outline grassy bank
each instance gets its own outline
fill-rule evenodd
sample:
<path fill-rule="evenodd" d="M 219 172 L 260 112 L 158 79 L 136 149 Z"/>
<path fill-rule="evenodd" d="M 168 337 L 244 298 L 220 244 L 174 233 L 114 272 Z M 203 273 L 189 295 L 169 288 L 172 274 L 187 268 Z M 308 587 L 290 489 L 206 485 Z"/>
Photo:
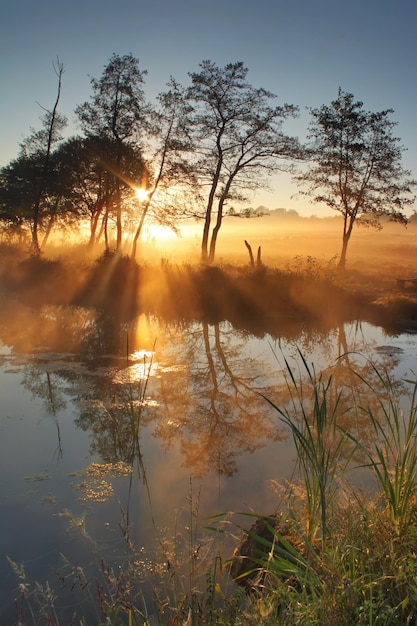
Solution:
<path fill-rule="evenodd" d="M 343 273 L 338 272 L 334 259 L 325 262 L 313 257 L 296 256 L 282 267 L 235 265 L 228 264 L 209 266 L 187 263 L 179 264 L 163 260 L 157 264 L 137 263 L 126 257 L 108 253 L 91 260 L 75 260 L 70 256 L 32 258 L 18 249 L 2 245 L 0 251 L 0 289 L 6 296 L 18 298 L 29 304 L 37 306 L 44 304 L 78 305 L 106 310 L 122 321 L 129 321 L 140 313 L 152 313 L 165 319 L 204 320 L 212 322 L 228 321 L 238 328 L 244 328 L 255 334 L 276 334 L 284 326 L 299 328 L 300 324 L 315 326 L 324 330 L 350 320 L 366 320 L 382 326 L 392 332 L 417 329 L 417 290 L 411 285 L 404 290 L 398 290 L 395 277 L 382 272 L 373 264 L 362 267 L 353 265 Z M 401 276 L 413 276 L 412 265 L 401 270 Z"/>

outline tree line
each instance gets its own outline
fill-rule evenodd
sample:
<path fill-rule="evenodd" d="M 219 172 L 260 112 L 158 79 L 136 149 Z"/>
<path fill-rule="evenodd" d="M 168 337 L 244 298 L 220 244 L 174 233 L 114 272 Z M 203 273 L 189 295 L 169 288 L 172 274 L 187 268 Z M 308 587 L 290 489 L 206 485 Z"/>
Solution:
<path fill-rule="evenodd" d="M 148 101 L 145 92 L 146 73 L 132 54 L 122 55 L 113 54 L 99 78 L 91 78 L 91 98 L 74 109 L 81 134 L 64 139 L 63 134 L 67 121 L 59 112 L 64 66 L 58 59 L 54 65 L 57 81 L 56 101 L 51 109 L 44 109 L 41 128 L 30 133 L 21 143 L 18 157 L 0 170 L 0 222 L 3 232 L 30 241 L 32 254 L 40 255 L 53 228 L 75 228 L 89 222 L 89 247 L 103 240 L 106 248 L 136 256 L 137 246 L 147 218 L 176 230 L 181 219 L 193 217 L 202 221 L 201 261 L 209 264 L 215 260 L 216 246 L 223 219 L 226 213 L 245 216 L 244 204 L 248 194 L 266 186 L 270 174 L 279 171 L 292 172 L 294 180 L 313 201 L 325 204 L 343 215 L 343 233 L 340 266 L 345 267 L 348 245 L 355 222 L 378 226 L 383 216 L 406 223 L 405 208 L 414 202 L 413 190 L 415 183 L 402 165 L 403 148 L 395 135 L 391 109 L 375 113 L 365 110 L 362 102 L 340 89 L 334 101 L 317 109 L 310 109 L 309 135 L 305 144 L 283 132 L 284 121 L 299 115 L 299 107 L 291 104 L 275 105 L 275 95 L 263 88 L 256 88 L 247 81 L 248 70 L 241 61 L 220 67 L 209 60 L 201 62 L 198 72 L 189 73 L 190 85 L 182 86 L 172 77 L 154 104 Z"/>

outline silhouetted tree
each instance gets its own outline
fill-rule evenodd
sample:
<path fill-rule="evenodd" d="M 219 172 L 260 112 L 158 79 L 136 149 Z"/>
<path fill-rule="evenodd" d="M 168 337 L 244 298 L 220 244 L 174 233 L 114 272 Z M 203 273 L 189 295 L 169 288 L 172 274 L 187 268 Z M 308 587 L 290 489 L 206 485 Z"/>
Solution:
<path fill-rule="evenodd" d="M 67 198 L 68 208 L 80 220 L 88 219 L 90 226 L 90 234 L 89 247 L 94 246 L 104 229 L 108 214 L 106 209 L 111 205 L 118 193 L 125 207 L 133 206 L 134 198 L 134 189 L 137 181 L 146 175 L 146 167 L 142 159 L 141 153 L 134 145 L 124 144 L 119 148 L 112 138 L 90 136 L 85 138 L 77 137 L 72 137 L 62 144 L 57 152 L 59 163 L 60 177 L 68 181 L 68 194 Z M 118 171 L 124 173 L 118 177 L 115 176 L 116 165 L 118 159 Z M 97 230 L 101 218 L 102 222 L 100 234 Z"/>
<path fill-rule="evenodd" d="M 122 201 L 121 184 L 124 174 L 122 170 L 122 158 L 123 146 L 137 144 L 144 129 L 149 108 L 146 104 L 142 86 L 144 82 L 145 71 L 139 69 L 139 61 L 130 54 L 122 56 L 113 54 L 105 68 L 100 79 L 92 78 L 91 83 L 93 93 L 89 102 L 84 103 L 76 108 L 76 113 L 80 119 L 82 128 L 87 137 L 93 136 L 111 139 L 115 142 L 116 149 L 114 175 L 115 192 L 114 201 L 116 216 L 117 238 L 117 249 L 120 249 L 122 240 Z"/>
<path fill-rule="evenodd" d="M 55 196 L 51 199 L 51 189 L 54 183 L 53 152 L 57 144 L 62 140 L 61 133 L 66 124 L 66 118 L 58 114 L 58 106 L 60 98 L 64 68 L 63 64 L 58 60 L 53 66 L 58 79 L 57 96 L 52 110 L 44 109 L 45 113 L 42 119 L 42 128 L 37 131 L 33 129 L 31 134 L 22 142 L 19 157 L 3 170 L 2 183 L 6 187 L 2 194 L 3 198 L 9 196 L 13 203 L 15 216 L 30 224 L 32 239 L 32 252 L 36 255 L 40 255 L 41 247 L 39 241 L 38 231 L 46 216 L 50 215 L 51 208 L 58 205 L 59 199 Z M 25 187 L 19 194 L 19 185 Z"/>
<path fill-rule="evenodd" d="M 397 124 L 390 119 L 391 109 L 375 113 L 364 110 L 362 101 L 354 101 L 354 96 L 339 89 L 338 98 L 329 105 L 323 105 L 318 109 L 309 109 L 311 114 L 309 151 L 312 162 L 306 171 L 295 178 L 299 184 L 309 186 L 304 194 L 312 196 L 314 202 L 321 202 L 341 213 L 343 217 L 343 231 L 342 248 L 339 264 L 341 268 L 345 267 L 347 250 L 353 227 L 356 221 L 361 224 L 379 227 L 381 216 L 388 216 L 393 220 L 405 223 L 406 218 L 402 210 L 414 201 L 411 190 L 415 182 L 409 179 L 410 173 L 402 168 L 401 159 L 404 148 L 399 145 L 399 139 L 393 136 L 393 128 Z"/>
<path fill-rule="evenodd" d="M 20 238 L 27 236 L 27 224 L 30 222 L 31 210 L 37 196 L 37 186 L 41 168 L 41 164 L 38 158 L 20 156 L 11 162 L 0 170 L 0 219 L 4 229 L 11 233 L 19 233 Z"/>
<path fill-rule="evenodd" d="M 139 221 L 133 238 L 132 257 L 135 258 L 138 239 L 141 233 L 146 218 L 150 217 L 158 223 L 175 229 L 175 225 L 178 218 L 187 215 L 188 195 L 193 191 L 192 199 L 194 207 L 195 201 L 195 172 L 187 157 L 192 151 L 192 144 L 188 119 L 190 108 L 183 96 L 183 90 L 175 80 L 171 79 L 168 84 L 169 90 L 158 95 L 158 107 L 149 118 L 152 122 L 148 127 L 148 133 L 150 148 L 147 158 L 148 169 L 148 178 L 144 197 L 141 202 L 141 211 Z M 194 208 L 188 211 L 194 214 Z"/>
<path fill-rule="evenodd" d="M 45 175 L 44 162 L 44 155 L 37 153 L 27 156 L 21 155 L 3 168 L 0 173 L 0 220 L 12 231 L 31 231 L 32 241 L 31 246 L 33 254 L 39 254 L 44 245 L 53 226 L 60 220 L 62 225 L 66 224 L 68 220 L 68 208 L 69 180 L 65 178 L 65 173 L 60 171 L 56 150 L 48 157 L 48 171 Z M 43 232 L 42 242 L 38 239 L 41 232 Z"/>
<path fill-rule="evenodd" d="M 248 71 L 241 62 L 231 63 L 222 68 L 210 61 L 204 61 L 200 64 L 201 72 L 190 74 L 192 84 L 186 92 L 187 101 L 195 107 L 190 119 L 194 134 L 196 160 L 195 169 L 199 177 L 201 188 L 207 190 L 202 241 L 202 260 L 209 263 L 214 260 L 217 238 L 221 226 L 226 204 L 229 199 L 243 200 L 245 191 L 265 187 L 265 175 L 274 171 L 288 169 L 283 160 L 291 160 L 301 155 L 298 140 L 284 135 L 281 129 L 284 119 L 295 116 L 298 110 L 295 106 L 286 104 L 273 108 L 269 103 L 275 96 L 262 88 L 255 88 L 245 81 Z M 215 215 L 215 223 L 210 236 L 211 221 Z"/>

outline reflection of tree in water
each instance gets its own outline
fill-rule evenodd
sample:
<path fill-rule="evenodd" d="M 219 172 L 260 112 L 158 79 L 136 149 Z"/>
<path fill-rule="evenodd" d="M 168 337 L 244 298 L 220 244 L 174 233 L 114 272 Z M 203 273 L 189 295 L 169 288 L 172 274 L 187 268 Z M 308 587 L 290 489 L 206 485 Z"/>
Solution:
<path fill-rule="evenodd" d="M 254 358 L 248 356 L 251 335 L 234 329 L 229 324 L 187 323 L 169 323 L 164 327 L 162 322 L 143 316 L 130 325 L 121 325 L 107 315 L 72 307 L 44 307 L 39 324 L 29 311 L 25 323 L 25 309 L 19 309 L 19 316 L 13 316 L 12 311 L 2 311 L 0 328 L 4 329 L 4 336 L 13 337 L 16 347 L 28 351 L 41 343 L 52 352 L 27 369 L 24 384 L 35 394 L 43 398 L 54 417 L 64 406 L 63 379 L 76 396 L 80 412 L 77 423 L 83 430 L 91 432 L 91 449 L 106 462 L 129 461 L 132 457 L 132 426 L 132 412 L 140 410 L 140 428 L 154 426 L 154 433 L 166 448 L 177 444 L 184 456 L 184 462 L 197 476 L 212 470 L 229 476 L 236 471 L 238 456 L 262 448 L 268 440 L 281 441 L 284 436 L 276 416 L 258 392 L 269 398 L 278 406 L 286 406 L 290 399 L 278 362 L 273 364 L 262 356 Z M 296 355 L 295 345 L 327 375 L 333 375 L 335 400 L 338 389 L 344 389 L 340 409 L 342 425 L 352 430 L 359 440 L 372 443 L 373 434 L 368 416 L 362 407 L 375 405 L 388 392 L 371 362 L 356 353 L 377 355 L 378 370 L 394 371 L 400 357 L 395 351 L 375 352 L 375 346 L 366 340 L 360 324 L 343 325 L 324 335 L 320 331 L 306 332 L 285 347 L 286 354 Z M 152 341 L 157 337 L 157 352 L 145 399 L 138 400 L 138 387 L 143 376 L 143 358 L 134 355 L 135 350 L 146 348 L 152 352 Z M 53 352 L 74 353 L 66 358 L 60 353 L 60 364 L 55 364 Z M 395 381 L 392 388 L 403 394 L 402 382 Z M 145 318 L 147 326 L 142 334 L 137 331 Z M 361 384 L 360 377 L 368 381 L 369 386 Z"/>
<path fill-rule="evenodd" d="M 22 384 L 26 388 L 35 396 L 43 399 L 46 413 L 52 416 L 56 426 L 57 432 L 57 448 L 55 452 L 58 458 L 62 458 L 63 454 L 60 424 L 58 417 L 58 413 L 66 408 L 67 402 L 64 396 L 65 390 L 62 379 L 57 375 L 50 372 L 50 371 L 39 368 L 39 364 L 32 363 L 25 368 Z"/>
<path fill-rule="evenodd" d="M 123 461 L 132 462 L 132 412 L 140 412 L 140 429 L 156 423 L 154 434 L 161 439 L 165 449 L 177 444 L 184 455 L 184 462 L 197 476 L 212 470 L 229 476 L 236 471 L 236 458 L 244 452 L 252 452 L 265 445 L 266 440 L 281 441 L 283 437 L 276 424 L 276 419 L 257 392 L 258 380 L 265 375 L 265 364 L 258 360 L 248 360 L 243 354 L 243 347 L 232 328 L 221 337 L 219 325 L 195 324 L 191 326 L 171 326 L 157 345 L 157 358 L 149 379 L 146 396 L 140 399 L 140 382 L 146 374 L 146 362 L 132 363 L 132 354 L 124 365 L 116 363 L 101 376 L 91 376 L 80 400 L 80 415 L 76 421 L 78 427 L 91 432 L 91 450 L 107 462 Z"/>
<path fill-rule="evenodd" d="M 355 437 L 365 449 L 375 445 L 375 432 L 368 410 L 372 411 L 375 416 L 381 416 L 381 411 L 388 407 L 393 395 L 398 399 L 403 399 L 407 394 L 407 388 L 403 381 L 396 379 L 393 373 L 401 357 L 401 350 L 395 349 L 379 350 L 374 339 L 369 340 L 360 323 L 342 324 L 320 339 L 320 354 L 314 342 L 318 333 L 300 335 L 296 345 L 286 345 L 282 350 L 281 359 L 277 358 L 282 374 L 287 380 L 288 385 L 286 390 L 282 385 L 276 387 L 268 398 L 277 406 L 293 415 L 297 422 L 297 411 L 301 401 L 307 416 L 311 416 L 312 423 L 315 393 L 307 372 L 307 367 L 316 381 L 320 381 L 326 389 L 327 416 L 331 416 L 336 407 L 337 425 Z M 351 455 L 353 443 L 346 441 L 343 455 L 346 460 Z M 355 451 L 355 458 L 359 463 L 365 459 L 363 452 Z M 331 423 L 328 428 L 333 429 L 335 424 Z M 320 368 L 321 358 L 324 362 Z"/>
<path fill-rule="evenodd" d="M 184 464 L 190 467 L 197 476 L 212 470 L 225 475 L 232 475 L 236 470 L 236 458 L 246 452 L 252 452 L 264 446 L 267 440 L 281 441 L 284 435 L 277 427 L 275 416 L 271 415 L 269 408 L 257 392 L 259 388 L 258 380 L 264 375 L 265 364 L 259 360 L 249 359 L 244 355 L 243 346 L 232 329 L 221 332 L 219 324 L 202 323 L 201 328 L 184 337 L 183 351 L 180 368 L 171 369 L 161 377 L 161 395 L 168 412 L 160 420 L 155 432 L 163 441 L 166 448 L 178 442 L 184 457 Z M 261 389 L 267 393 L 267 386 Z"/>
<path fill-rule="evenodd" d="M 338 331 L 338 357 L 333 374 L 336 386 L 343 390 L 342 400 L 340 410 L 342 416 L 340 425 L 351 433 L 366 449 L 372 447 L 375 443 L 375 432 L 368 412 L 371 411 L 377 418 L 381 417 L 381 406 L 387 411 L 394 396 L 399 400 L 406 397 L 408 393 L 406 384 L 401 380 L 395 378 L 394 371 L 397 367 L 401 358 L 401 350 L 393 348 L 384 352 L 379 350 L 375 340 L 367 339 L 360 322 L 350 325 L 348 337 L 346 333 L 346 325 L 340 325 Z"/>
<path fill-rule="evenodd" d="M 0 311 L 0 339 L 16 353 L 30 353 L 64 355 L 75 355 L 85 361 L 90 361 L 108 354 L 126 357 L 126 334 L 130 324 L 121 324 L 109 314 L 102 311 L 75 306 L 45 305 L 39 308 L 33 308 L 17 302 L 7 302 Z"/>
<path fill-rule="evenodd" d="M 89 335 L 95 327 L 96 313 L 80 307 L 45 305 L 37 309 L 14 301 L 7 301 L 0 311 L 0 338 L 17 353 L 45 352 L 64 353 L 79 353 L 84 341 L 89 341 Z"/>
<path fill-rule="evenodd" d="M 140 429 L 148 425 L 155 417 L 156 405 L 150 398 L 145 395 L 150 363 L 145 361 L 119 370 L 112 369 L 103 375 L 89 378 L 89 383 L 83 387 L 83 394 L 79 401 L 80 409 L 80 415 L 75 421 L 80 428 L 91 433 L 91 452 L 99 454 L 103 462 L 110 463 L 121 461 L 132 465 L 134 460 L 141 456 L 140 447 Z"/>
<path fill-rule="evenodd" d="M 117 474 L 126 473 L 126 468 L 130 468 L 129 487 L 129 494 L 126 513 L 126 526 L 124 530 L 127 539 L 130 526 L 130 508 L 133 483 L 133 470 L 136 469 L 147 491 L 151 512 L 152 508 L 151 499 L 141 447 L 141 428 L 150 421 L 149 410 L 156 406 L 147 396 L 147 388 L 152 366 L 152 356 L 144 353 L 142 363 L 130 364 L 124 369 L 115 370 L 107 375 L 96 379 L 96 385 L 88 387 L 91 395 L 83 395 L 80 415 L 75 421 L 78 426 L 84 430 L 89 430 L 92 436 L 90 449 L 94 453 L 98 453 L 111 472 L 118 467 Z"/>

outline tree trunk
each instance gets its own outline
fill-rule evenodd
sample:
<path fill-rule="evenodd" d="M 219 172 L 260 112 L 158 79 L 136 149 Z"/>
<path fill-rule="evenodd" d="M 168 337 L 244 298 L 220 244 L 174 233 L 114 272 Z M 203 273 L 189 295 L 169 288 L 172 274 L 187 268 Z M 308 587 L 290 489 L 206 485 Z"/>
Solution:
<path fill-rule="evenodd" d="M 108 227 L 108 213 L 109 215 L 108 207 L 106 207 L 106 210 L 104 215 L 103 218 L 102 228 L 104 233 L 105 246 L 105 250 L 109 252 L 109 248 Z"/>
<path fill-rule="evenodd" d="M 52 112 L 48 130 L 47 145 L 44 158 L 41 181 L 38 194 L 33 209 L 32 238 L 32 248 L 33 252 L 36 256 L 40 255 L 41 249 L 39 244 L 38 231 L 39 225 L 40 207 L 43 195 L 44 195 L 47 178 L 50 170 L 50 159 L 57 116 L 57 112 L 62 86 L 62 77 L 64 69 L 63 64 L 57 62 L 56 73 L 58 77 L 58 84 L 56 100 Z"/>
<path fill-rule="evenodd" d="M 217 232 L 215 236 L 214 243 L 213 242 L 213 237 L 210 245 L 210 249 L 213 245 L 213 257 L 210 261 L 211 251 L 209 256 L 208 249 L 209 233 L 210 229 L 213 206 L 217 188 L 219 184 L 220 176 L 223 164 L 223 154 L 221 146 L 221 139 L 223 132 L 221 131 L 217 139 L 218 161 L 211 187 L 206 211 L 202 242 L 202 260 L 205 264 L 207 262 L 211 263 L 214 258 L 214 254 L 216 242 Z"/>
<path fill-rule="evenodd" d="M 206 263 L 208 260 L 208 244 L 209 234 L 211 219 L 211 215 L 207 211 L 203 231 L 201 250 L 201 258 L 203 263 Z"/>
<path fill-rule="evenodd" d="M 32 225 L 31 229 L 32 237 L 32 253 L 37 256 L 39 256 L 41 252 L 38 235 L 39 210 L 39 206 L 38 205 L 34 207 Z"/>
<path fill-rule="evenodd" d="M 208 261 L 209 264 L 213 263 L 215 256 L 216 246 L 218 233 L 220 229 L 222 220 L 222 216 L 221 215 L 219 220 L 219 213 L 217 219 L 216 224 L 213 229 L 210 242 L 210 246 L 209 250 Z"/>
<path fill-rule="evenodd" d="M 262 263 L 261 256 L 261 246 L 258 247 L 257 256 L 257 267 L 261 267 Z"/>
<path fill-rule="evenodd" d="M 224 204 L 228 194 L 233 179 L 231 176 L 228 181 L 224 191 L 219 201 L 217 215 L 216 223 L 213 229 L 210 243 L 210 247 L 208 259 L 208 263 L 213 263 L 215 257 L 215 253 L 218 234 L 220 230 L 222 224 Z"/>
<path fill-rule="evenodd" d="M 339 259 L 338 266 L 339 269 L 344 270 L 346 265 L 347 250 L 351 232 L 347 231 L 349 232 L 343 234 L 343 238 L 341 254 Z"/>
<path fill-rule="evenodd" d="M 59 203 L 59 199 L 56 199 L 54 207 L 51 213 L 50 214 L 47 227 L 41 244 L 41 249 L 43 249 L 47 243 L 48 240 L 53 226 L 54 225 L 57 212 Z"/>
<path fill-rule="evenodd" d="M 117 179 L 116 200 L 116 248 L 117 252 L 121 252 L 122 242 L 122 208 L 120 184 Z"/>
<path fill-rule="evenodd" d="M 105 228 L 105 217 L 106 213 L 104 213 L 102 217 L 100 227 L 98 233 L 95 230 L 95 235 L 94 244 L 95 246 L 99 244 L 100 240 L 102 239 Z M 98 224 L 97 222 L 97 226 L 98 228 Z"/>
<path fill-rule="evenodd" d="M 137 242 L 140 236 L 146 216 L 150 205 L 151 199 L 149 199 L 143 209 L 140 221 L 134 236 L 132 246 L 131 259 L 135 260 L 137 248 Z"/>
<path fill-rule="evenodd" d="M 98 222 L 99 215 L 100 214 L 96 213 L 90 217 L 90 235 L 89 240 L 87 246 L 89 250 L 93 249 L 95 245 L 96 241 L 96 234 Z"/>

